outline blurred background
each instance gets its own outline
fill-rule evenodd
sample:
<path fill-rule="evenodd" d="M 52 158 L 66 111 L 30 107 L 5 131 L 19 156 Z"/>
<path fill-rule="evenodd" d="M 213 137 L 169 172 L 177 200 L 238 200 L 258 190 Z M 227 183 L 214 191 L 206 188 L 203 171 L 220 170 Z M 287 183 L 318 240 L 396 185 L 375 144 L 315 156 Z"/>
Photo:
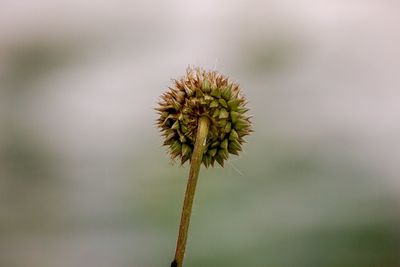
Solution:
<path fill-rule="evenodd" d="M 169 266 L 173 256 L 188 168 L 171 163 L 154 124 L 157 116 L 153 109 L 173 78 L 183 76 L 188 64 L 218 70 L 240 83 L 249 101 L 256 132 L 249 137 L 243 155 L 232 158 L 225 168 L 203 169 L 199 181 L 185 262 L 187 266 L 362 267 L 375 266 L 400 267 L 400 90 L 400 3 L 392 0 L 334 0 L 198 1 L 52 0 L 21 1 L 1 0 L 0 5 L 0 267 L 144 267 Z"/>

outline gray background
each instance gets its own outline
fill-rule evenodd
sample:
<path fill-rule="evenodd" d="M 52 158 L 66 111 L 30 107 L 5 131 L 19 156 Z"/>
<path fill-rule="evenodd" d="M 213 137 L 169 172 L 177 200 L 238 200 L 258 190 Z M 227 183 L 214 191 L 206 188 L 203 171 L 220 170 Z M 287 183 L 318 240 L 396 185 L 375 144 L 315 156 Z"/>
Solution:
<path fill-rule="evenodd" d="M 188 64 L 218 70 L 240 83 L 249 101 L 255 129 L 241 157 L 233 157 L 225 168 L 202 170 L 196 197 L 186 259 L 187 266 L 362 267 L 372 266 L 393 267 L 400 266 L 399 144 L 400 124 L 400 29 L 399 3 L 395 1 L 352 0 L 184 1 L 111 1 L 78 0 L 60 1 L 44 0 L 20 1 L 2 0 L 0 4 L 0 266 L 11 267 L 110 267 L 143 267 L 168 266 L 173 256 L 181 207 L 188 169 L 170 161 L 155 125 L 158 96 L 168 88 L 172 78 L 183 76 Z"/>

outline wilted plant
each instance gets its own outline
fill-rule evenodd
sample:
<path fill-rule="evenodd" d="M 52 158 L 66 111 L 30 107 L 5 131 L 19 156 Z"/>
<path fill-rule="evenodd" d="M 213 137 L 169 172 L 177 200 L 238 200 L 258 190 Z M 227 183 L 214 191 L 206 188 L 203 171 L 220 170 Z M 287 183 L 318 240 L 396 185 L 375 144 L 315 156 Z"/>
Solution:
<path fill-rule="evenodd" d="M 168 147 L 172 159 L 180 158 L 181 165 L 190 160 L 190 172 L 183 207 L 175 256 L 171 266 L 182 266 L 183 262 L 194 195 L 201 164 L 203 163 L 206 167 L 214 166 L 215 161 L 223 167 L 230 154 L 238 155 L 242 148 L 245 136 L 252 132 L 250 119 L 246 114 L 248 110 L 246 106 L 247 102 L 241 94 L 239 84 L 228 81 L 228 78 L 214 71 L 208 71 L 198 68 L 188 68 L 186 74 L 183 78 L 175 80 L 173 85 L 167 92 L 163 94 L 157 110 L 159 114 L 157 124 L 165 139 L 163 144 Z"/>

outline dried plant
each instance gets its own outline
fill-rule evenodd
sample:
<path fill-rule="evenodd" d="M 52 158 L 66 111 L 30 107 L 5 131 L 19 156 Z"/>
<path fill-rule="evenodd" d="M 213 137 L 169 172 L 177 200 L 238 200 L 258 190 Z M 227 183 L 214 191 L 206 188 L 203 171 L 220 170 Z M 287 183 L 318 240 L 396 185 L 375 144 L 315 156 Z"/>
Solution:
<path fill-rule="evenodd" d="M 186 74 L 183 78 L 175 80 L 173 86 L 161 96 L 161 101 L 156 109 L 159 114 L 157 124 L 165 140 L 163 144 L 168 147 L 172 159 L 179 158 L 182 165 L 189 160 L 190 164 L 189 176 L 182 213 L 175 257 L 171 265 L 182 267 L 194 195 L 201 164 L 203 163 L 206 167 L 214 166 L 215 161 L 223 167 L 230 154 L 238 155 L 242 150 L 242 146 L 245 142 L 244 137 L 252 132 L 250 117 L 246 115 L 248 110 L 246 106 L 247 102 L 243 96 L 237 83 L 230 82 L 228 78 L 214 71 L 208 71 L 198 68 L 188 68 Z"/>

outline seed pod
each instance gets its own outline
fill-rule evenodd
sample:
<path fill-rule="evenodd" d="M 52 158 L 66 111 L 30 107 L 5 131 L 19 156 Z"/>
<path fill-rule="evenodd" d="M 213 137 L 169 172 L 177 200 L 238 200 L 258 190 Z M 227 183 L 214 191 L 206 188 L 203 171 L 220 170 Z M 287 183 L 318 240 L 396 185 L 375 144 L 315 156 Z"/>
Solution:
<path fill-rule="evenodd" d="M 165 93 L 161 97 L 159 105 L 156 109 L 160 115 L 157 121 L 157 125 L 165 139 L 163 144 L 169 147 L 169 152 L 172 158 L 179 158 L 182 164 L 191 158 L 195 143 L 198 119 L 202 116 L 209 118 L 210 124 L 209 131 L 205 145 L 203 163 L 206 167 L 213 166 L 216 160 L 222 166 L 229 157 L 229 153 L 238 155 L 242 148 L 243 138 L 252 132 L 251 122 L 247 114 L 246 101 L 241 94 L 239 85 L 228 80 L 228 78 L 214 71 L 208 71 L 198 68 L 188 68 L 185 76 L 179 79 L 173 81 L 173 86 Z"/>

